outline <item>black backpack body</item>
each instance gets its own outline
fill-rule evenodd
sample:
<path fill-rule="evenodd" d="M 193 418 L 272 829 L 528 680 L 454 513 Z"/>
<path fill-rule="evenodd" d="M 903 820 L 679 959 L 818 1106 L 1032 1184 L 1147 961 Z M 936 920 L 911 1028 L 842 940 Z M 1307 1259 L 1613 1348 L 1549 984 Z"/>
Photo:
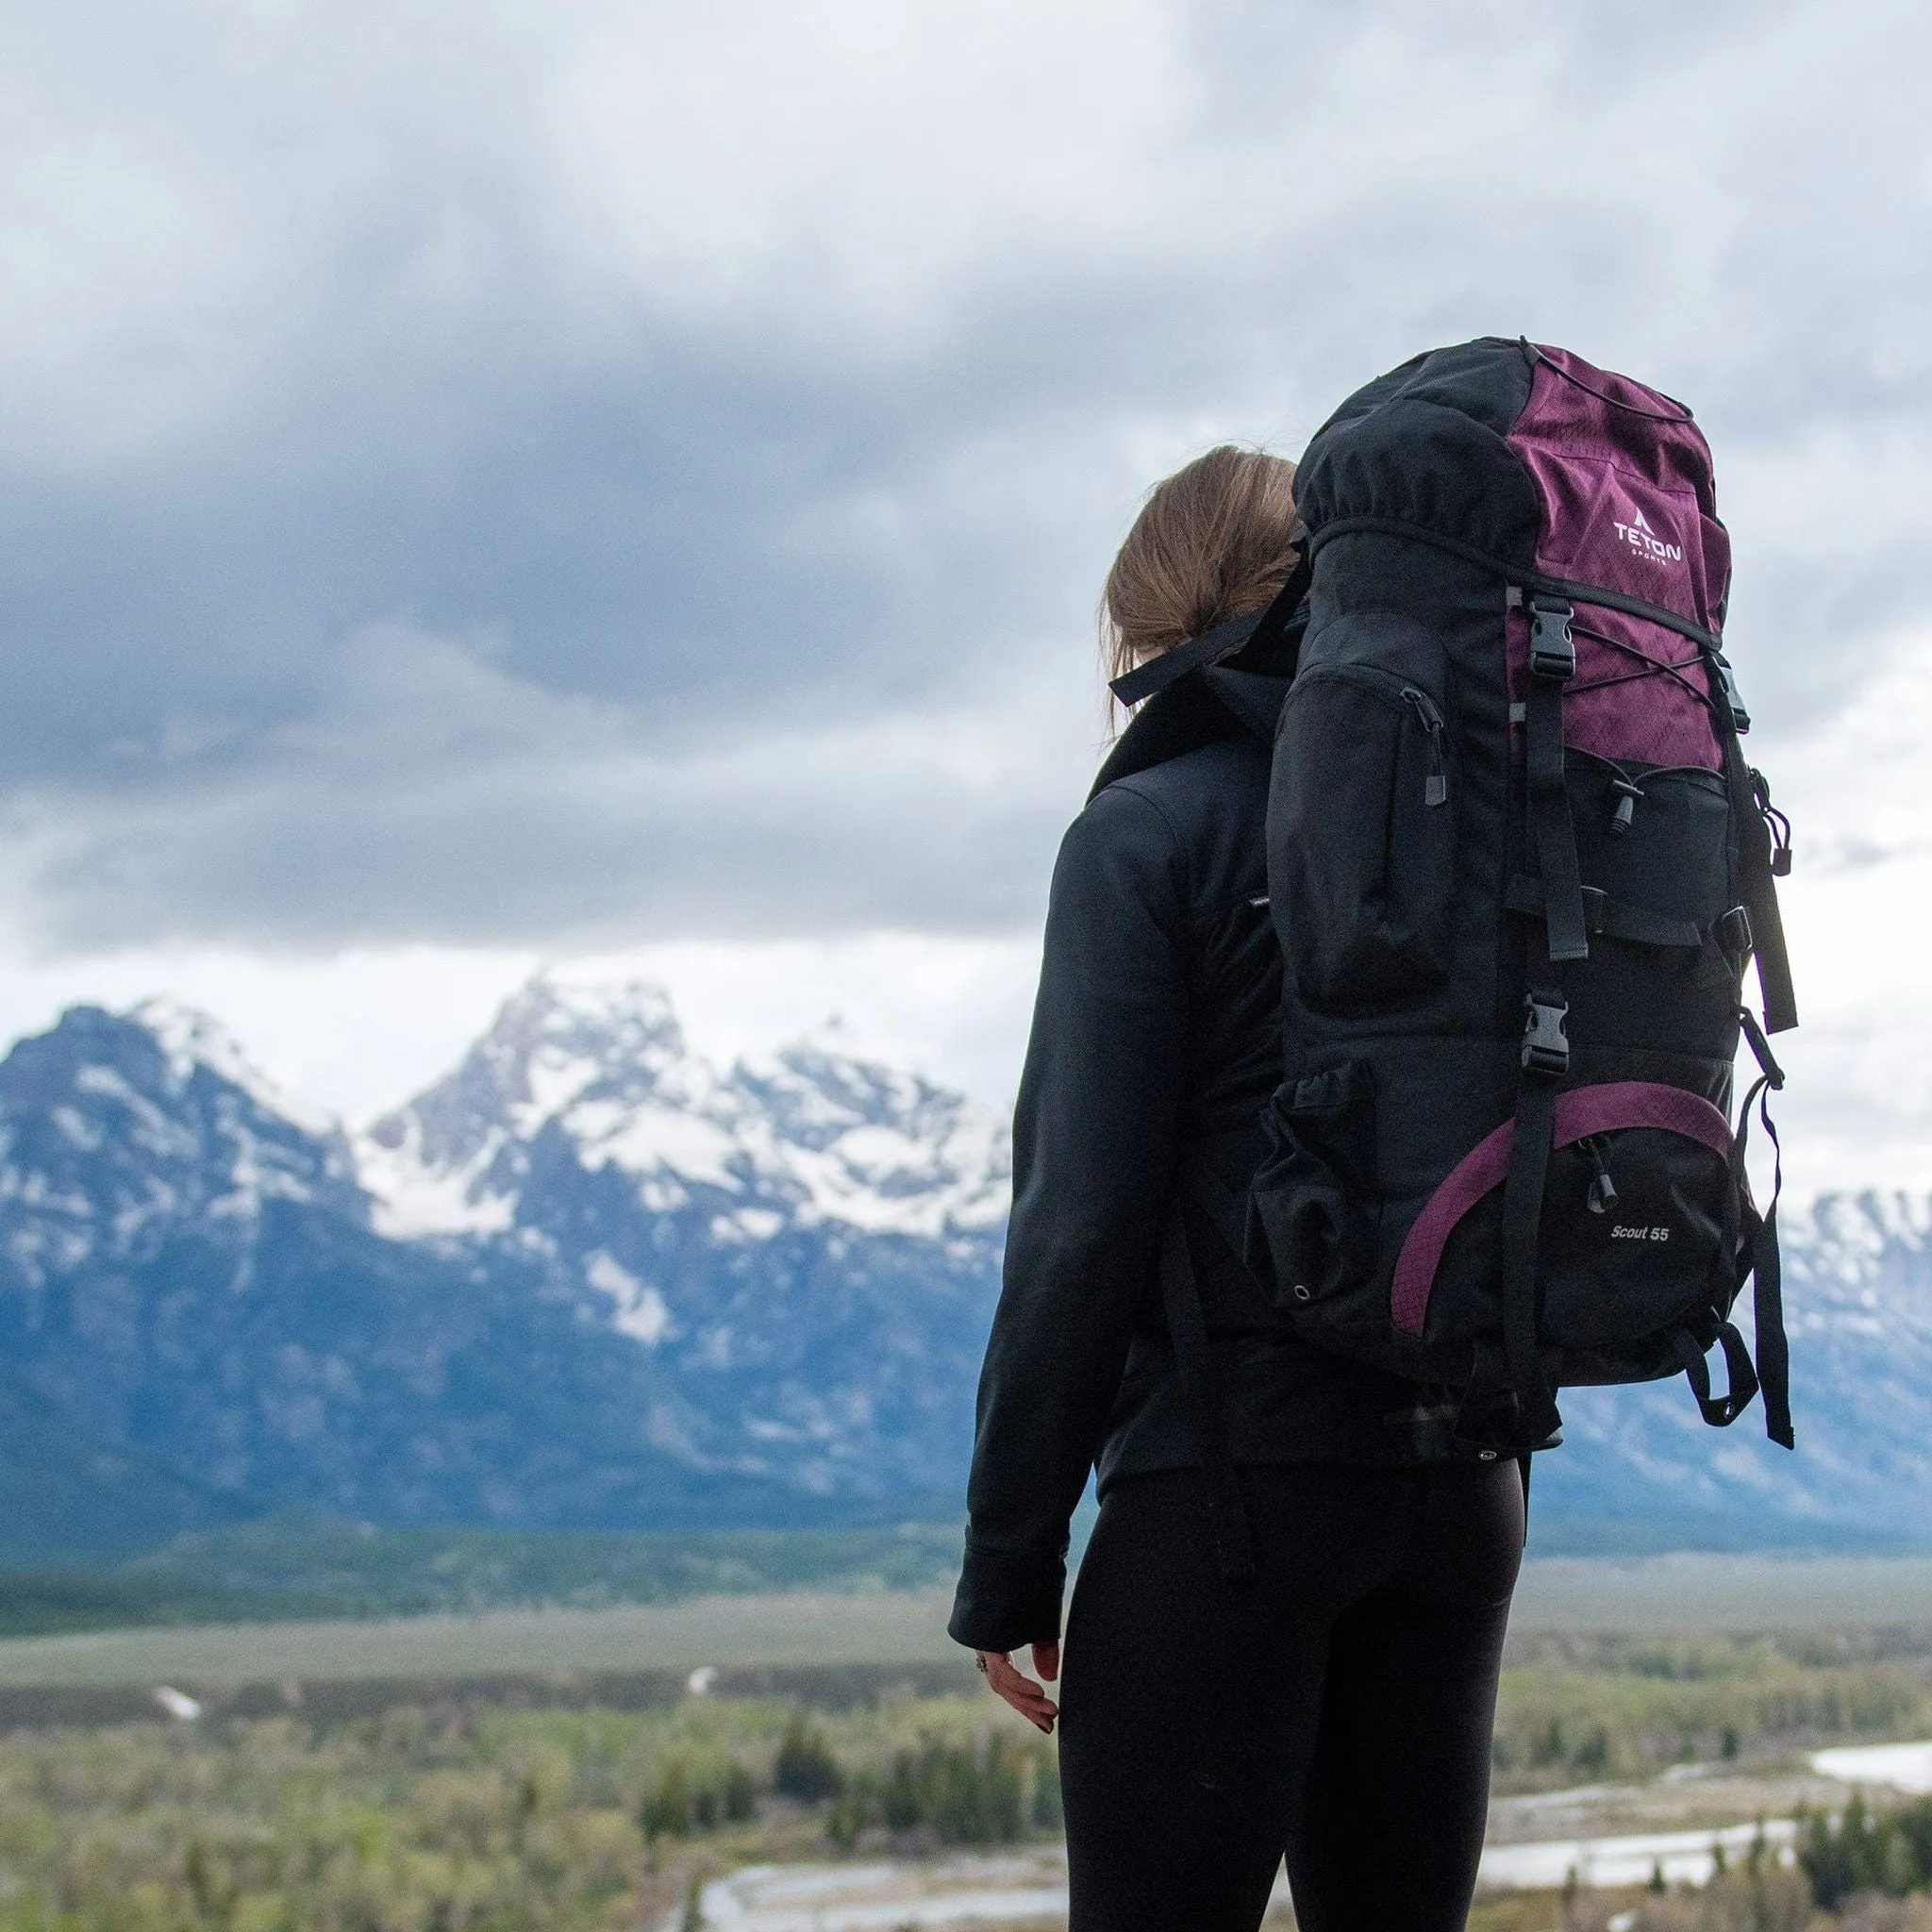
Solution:
<path fill-rule="evenodd" d="M 1771 1436 L 1791 1443 L 1774 1218 L 1754 1205 L 1743 1166 L 1744 1111 L 1780 1078 L 1763 1035 L 1796 1024 L 1773 879 L 1789 862 L 1788 830 L 1738 742 L 1748 723 L 1721 647 L 1730 561 L 1704 438 L 1680 405 L 1562 352 L 1491 339 L 1422 356 L 1351 397 L 1310 443 L 1295 486 L 1308 538 L 1303 576 L 1260 622 L 1277 629 L 1306 589 L 1306 634 L 1276 736 L 1268 824 L 1270 906 L 1285 958 L 1285 1067 L 1248 1215 L 1247 1257 L 1287 1323 L 1323 1347 L 1463 1391 L 1457 1440 L 1481 1458 L 1523 1453 L 1557 1441 L 1556 1389 L 1688 1374 L 1707 1421 L 1728 1424 L 1762 1384 Z M 1764 1071 L 1732 1128 L 1732 1068 L 1743 1024 Z M 1757 1365 L 1729 1316 L 1755 1270 Z M 1766 1006 L 1762 1030 L 1740 1000 L 1753 955 Z M 1717 1345 L 1727 1358 L 1727 1392 L 1713 1396 L 1705 1357 Z M 1201 639 L 1197 663 L 1244 638 Z"/>

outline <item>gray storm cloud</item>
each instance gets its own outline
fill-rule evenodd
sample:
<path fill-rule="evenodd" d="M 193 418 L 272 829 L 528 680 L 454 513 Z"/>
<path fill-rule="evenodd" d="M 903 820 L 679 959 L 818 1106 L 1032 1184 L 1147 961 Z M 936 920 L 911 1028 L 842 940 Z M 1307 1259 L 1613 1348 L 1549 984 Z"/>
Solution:
<path fill-rule="evenodd" d="M 232 0 L 168 17 L 131 6 L 16 11 L 5 27 L 0 209 L 0 621 L 8 675 L 0 719 L 0 831 L 24 917 L 47 943 L 85 947 L 180 938 L 325 946 L 369 939 L 572 941 L 1024 925 L 1095 746 L 1091 602 L 1108 555 L 1149 479 L 1224 435 L 1296 446 L 1352 385 L 1422 346 L 1491 329 L 1562 341 L 1693 399 L 1712 437 L 1740 569 L 1731 633 L 1758 713 L 1791 733 L 1840 702 L 1926 586 L 1914 508 L 1932 483 L 1927 147 L 1917 102 L 1932 29 L 1901 6 L 1478 6 L 860 5 L 258 8 Z"/>

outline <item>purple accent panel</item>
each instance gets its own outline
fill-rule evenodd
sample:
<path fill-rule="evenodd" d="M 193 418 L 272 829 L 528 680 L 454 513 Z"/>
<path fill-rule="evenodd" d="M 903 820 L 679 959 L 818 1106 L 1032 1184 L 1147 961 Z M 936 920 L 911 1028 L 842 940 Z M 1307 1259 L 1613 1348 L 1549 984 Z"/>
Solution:
<path fill-rule="evenodd" d="M 1726 1116 L 1710 1102 L 1683 1089 L 1659 1083 L 1616 1082 L 1580 1088 L 1558 1096 L 1555 1109 L 1554 1147 L 1562 1147 L 1596 1134 L 1636 1128 L 1648 1128 L 1671 1132 L 1700 1142 L 1721 1158 L 1729 1159 L 1733 1138 Z"/>
<path fill-rule="evenodd" d="M 1676 632 L 1615 610 L 1579 606 L 1573 627 L 1577 655 L 1577 675 L 1563 699 L 1565 744 L 1612 759 L 1633 759 L 1656 766 L 1688 766 L 1721 771 L 1724 760 L 1708 710 L 1699 694 L 1707 690 L 1707 678 L 1695 645 Z M 1506 625 L 1507 678 L 1511 702 L 1526 698 L 1529 625 L 1525 612 L 1510 611 Z M 1677 666 L 1690 687 L 1667 675 L 1645 675 L 1631 681 L 1605 683 L 1598 680 L 1625 679 L 1642 668 L 1633 651 L 1655 662 Z"/>
<path fill-rule="evenodd" d="M 1641 597 L 1715 631 L 1731 570 L 1727 533 L 1716 518 L 1710 455 L 1701 431 L 1669 400 L 1633 381 L 1595 368 L 1561 349 L 1545 348 L 1533 373 L 1530 398 L 1507 440 L 1538 487 L 1543 512 L 1536 560 L 1541 572 Z M 1566 701 L 1566 741 L 1607 757 L 1718 768 L 1721 760 L 1712 727 L 1695 696 L 1671 678 L 1655 676 L 1593 691 L 1574 690 Z M 1658 661 L 1680 661 L 1695 650 L 1676 634 L 1613 611 L 1580 608 L 1582 624 Z M 1577 685 L 1639 667 L 1624 652 L 1579 633 Z M 1509 674 L 1514 698 L 1526 673 L 1526 620 L 1509 625 Z M 1701 688 L 1700 669 L 1686 673 Z"/>
<path fill-rule="evenodd" d="M 1478 1142 L 1440 1184 L 1409 1229 L 1396 1265 L 1391 1290 L 1391 1320 L 1396 1329 L 1421 1337 L 1441 1257 L 1455 1228 L 1474 1206 L 1507 1178 L 1514 1124 L 1506 1122 Z M 1733 1139 L 1725 1116 L 1709 1102 L 1682 1089 L 1655 1083 L 1621 1082 L 1581 1088 L 1560 1094 L 1556 1101 L 1553 1145 L 1558 1149 L 1595 1134 L 1636 1128 L 1659 1129 L 1697 1141 L 1724 1158 L 1729 1158 Z"/>
<path fill-rule="evenodd" d="M 1391 1288 L 1391 1322 L 1397 1329 L 1419 1338 L 1423 1333 L 1436 1273 L 1450 1235 L 1467 1213 L 1507 1177 L 1514 1123 L 1505 1123 L 1478 1142 L 1440 1184 L 1409 1229 L 1397 1261 Z"/>

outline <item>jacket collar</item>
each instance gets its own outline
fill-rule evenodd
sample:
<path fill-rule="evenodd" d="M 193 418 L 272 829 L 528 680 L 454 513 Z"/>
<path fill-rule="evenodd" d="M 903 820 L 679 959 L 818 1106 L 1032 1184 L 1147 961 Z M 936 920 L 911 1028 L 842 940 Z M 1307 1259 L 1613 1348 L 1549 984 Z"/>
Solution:
<path fill-rule="evenodd" d="M 1206 745 L 1247 732 L 1270 746 L 1292 676 L 1291 659 L 1287 672 L 1234 669 L 1225 664 L 1195 669 L 1143 702 L 1106 758 L 1088 795 L 1090 800 L 1108 786 Z M 1305 618 L 1291 634 L 1297 645 Z"/>

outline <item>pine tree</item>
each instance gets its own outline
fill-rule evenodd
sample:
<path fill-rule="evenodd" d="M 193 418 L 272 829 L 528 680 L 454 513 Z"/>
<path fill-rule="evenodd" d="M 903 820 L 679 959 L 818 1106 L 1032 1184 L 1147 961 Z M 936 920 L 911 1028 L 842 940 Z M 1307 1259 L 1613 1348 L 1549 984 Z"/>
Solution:
<path fill-rule="evenodd" d="M 694 1871 L 689 1878 L 686 1896 L 679 1923 L 679 1932 L 704 1932 L 707 1923 L 703 1908 L 701 1879 Z"/>

